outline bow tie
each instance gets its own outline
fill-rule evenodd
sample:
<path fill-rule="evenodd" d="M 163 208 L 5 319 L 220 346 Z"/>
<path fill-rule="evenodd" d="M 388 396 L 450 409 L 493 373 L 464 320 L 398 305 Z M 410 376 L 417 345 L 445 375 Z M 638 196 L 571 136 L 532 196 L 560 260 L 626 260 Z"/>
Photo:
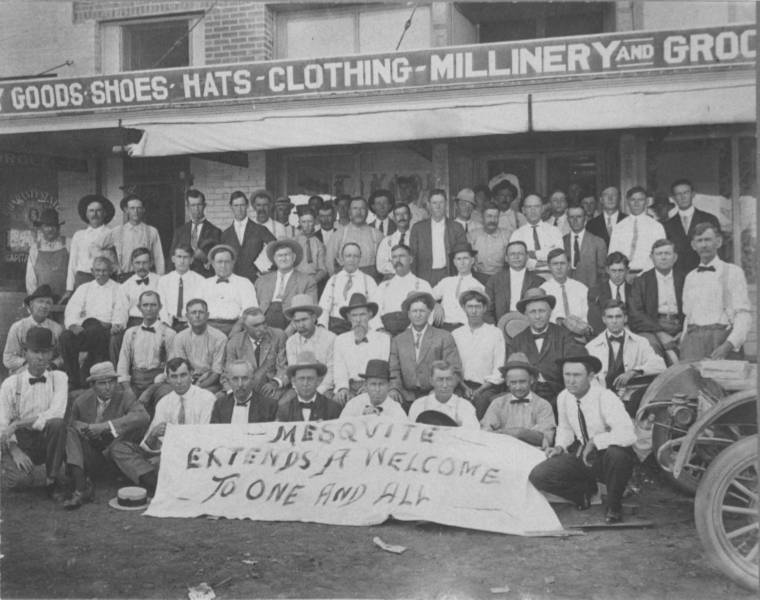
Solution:
<path fill-rule="evenodd" d="M 706 267 L 702 266 L 697 267 L 697 273 L 706 272 L 715 272 L 716 270 L 714 266 L 710 266 Z"/>
<path fill-rule="evenodd" d="M 147 277 L 145 278 L 136 280 L 137 285 L 148 285 L 149 281 L 149 277 Z"/>
<path fill-rule="evenodd" d="M 302 409 L 309 409 L 309 410 L 313 409 L 314 405 L 314 400 L 308 402 L 304 402 L 299 400 L 299 407 Z"/>
<path fill-rule="evenodd" d="M 512 404 L 518 404 L 523 403 L 527 404 L 531 401 L 527 395 L 526 397 L 522 399 L 518 399 L 514 397 L 510 400 L 511 405 Z"/>
<path fill-rule="evenodd" d="M 547 337 L 547 333 L 545 330 L 543 333 L 537 334 L 533 333 L 532 336 L 534 340 L 543 339 L 544 339 Z"/>
<path fill-rule="evenodd" d="M 153 327 L 141 326 L 141 328 L 144 332 L 145 331 L 152 333 L 156 333 L 155 328 Z"/>
<path fill-rule="evenodd" d="M 249 403 L 251 399 L 251 396 L 250 396 L 243 401 L 237 401 L 239 400 L 235 399 L 235 405 L 238 406 L 247 406 Z"/>
<path fill-rule="evenodd" d="M 355 344 L 358 345 L 362 344 L 363 343 L 369 343 L 367 337 L 362 338 L 364 339 L 359 340 L 355 340 Z"/>
<path fill-rule="evenodd" d="M 47 380 L 45 376 L 41 374 L 41 376 L 37 378 L 31 377 L 29 379 L 29 384 L 32 385 L 39 383 L 45 383 Z"/>
<path fill-rule="evenodd" d="M 229 283 L 229 279 L 223 278 L 218 278 L 216 282 L 217 284 L 222 283 Z"/>
<path fill-rule="evenodd" d="M 609 342 L 614 342 L 623 343 L 624 339 L 624 335 L 622 333 L 621 335 L 615 336 L 610 335 L 608 338 Z"/>

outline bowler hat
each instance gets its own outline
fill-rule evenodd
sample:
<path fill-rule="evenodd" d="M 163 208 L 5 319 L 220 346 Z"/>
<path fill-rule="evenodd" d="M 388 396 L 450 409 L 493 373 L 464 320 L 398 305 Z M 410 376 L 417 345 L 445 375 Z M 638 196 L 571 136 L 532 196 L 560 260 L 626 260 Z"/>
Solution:
<path fill-rule="evenodd" d="M 274 254 L 279 250 L 286 247 L 291 249 L 295 255 L 295 259 L 294 266 L 297 266 L 301 261 L 303 257 L 303 249 L 297 241 L 287 238 L 282 238 L 270 243 L 266 247 L 267 256 L 270 262 L 274 264 Z"/>
<path fill-rule="evenodd" d="M 96 202 L 102 205 L 105 212 L 104 223 L 110 223 L 115 215 L 115 209 L 113 203 L 102 195 L 96 194 L 92 194 L 83 197 L 79 200 L 77 210 L 82 222 L 89 223 L 86 212 L 89 205 Z"/>
<path fill-rule="evenodd" d="M 451 250 L 449 253 L 449 259 L 453 261 L 457 253 L 467 252 L 473 257 L 477 256 L 478 252 L 472 248 L 472 245 L 468 242 L 458 242 L 452 246 Z"/>
<path fill-rule="evenodd" d="M 27 331 L 25 342 L 27 350 L 32 351 L 44 351 L 53 350 L 53 334 L 51 330 L 43 327 L 32 327 Z"/>
<path fill-rule="evenodd" d="M 391 376 L 389 362 L 381 359 L 372 359 L 367 362 L 365 373 L 360 373 L 359 377 L 364 379 L 373 378 L 380 378 L 390 380 Z"/>
<path fill-rule="evenodd" d="M 507 372 L 512 369 L 524 369 L 534 376 L 537 376 L 539 372 L 537 368 L 529 362 L 527 356 L 523 353 L 517 352 L 512 354 L 503 367 L 499 367 L 499 371 L 506 377 Z"/>
<path fill-rule="evenodd" d="M 456 195 L 455 200 L 460 201 L 465 201 L 471 204 L 475 205 L 475 194 L 472 190 L 468 188 L 464 188 Z"/>
<path fill-rule="evenodd" d="M 348 320 L 349 312 L 354 309 L 364 307 L 368 308 L 372 314 L 371 319 L 378 313 L 378 304 L 373 302 L 369 302 L 364 294 L 358 293 L 354 293 L 349 300 L 349 304 L 339 309 L 340 314 L 343 319 Z"/>
<path fill-rule="evenodd" d="M 552 310 L 556 305 L 556 299 L 554 296 L 547 294 L 546 290 L 542 288 L 531 288 L 526 291 L 521 300 L 516 303 L 516 307 L 518 311 L 524 314 L 527 306 L 529 303 L 537 301 L 546 301 Z"/>
<path fill-rule="evenodd" d="M 294 296 L 289 307 L 284 309 L 283 310 L 283 314 L 287 319 L 292 320 L 296 311 L 304 311 L 313 312 L 318 319 L 322 315 L 323 310 L 320 306 L 314 303 L 311 296 L 307 294 L 299 294 Z"/>
<path fill-rule="evenodd" d="M 464 308 L 464 296 L 470 294 L 476 294 L 480 299 L 484 305 L 487 310 L 490 305 L 490 297 L 484 292 L 478 289 L 466 289 L 459 294 L 458 301 L 460 305 Z"/>
<path fill-rule="evenodd" d="M 90 374 L 86 380 L 88 383 L 105 380 L 116 379 L 118 376 L 111 362 L 106 361 L 93 365 L 90 370 Z"/>
<path fill-rule="evenodd" d="M 224 244 L 217 244 L 210 249 L 207 254 L 209 262 L 213 261 L 214 257 L 218 252 L 222 251 L 226 251 L 230 253 L 232 257 L 234 263 L 237 259 L 237 254 L 234 248 L 228 245 Z"/>
<path fill-rule="evenodd" d="M 318 361 L 313 353 L 308 351 L 300 353 L 297 357 L 296 363 L 288 366 L 286 372 L 288 378 L 292 378 L 297 370 L 311 368 L 316 369 L 318 374 L 320 377 L 325 375 L 327 371 L 327 366 L 324 364 Z"/>
<path fill-rule="evenodd" d="M 59 222 L 59 215 L 57 210 L 53 208 L 45 208 L 42 212 L 38 221 L 34 221 L 33 224 L 36 227 L 40 227 L 44 225 L 51 226 L 59 227 L 66 222 Z"/>
<path fill-rule="evenodd" d="M 586 365 L 595 373 L 599 373 L 602 368 L 601 360 L 594 356 L 586 354 L 587 355 L 579 355 L 563 357 L 554 361 L 560 367 L 567 363 L 581 363 Z"/>
<path fill-rule="evenodd" d="M 30 305 L 31 301 L 41 298 L 51 298 L 54 304 L 58 303 L 59 297 L 53 293 L 52 288 L 47 284 L 43 284 L 36 289 L 34 293 L 24 299 L 24 304 L 28 306 Z"/>
<path fill-rule="evenodd" d="M 417 291 L 413 291 L 408 294 L 407 298 L 403 300 L 401 308 L 402 312 L 407 313 L 409 310 L 412 303 L 419 301 L 423 301 L 429 310 L 433 310 L 435 307 L 435 300 L 431 294 L 427 292 Z"/>
<path fill-rule="evenodd" d="M 145 208 L 148 202 L 142 197 L 134 193 L 128 193 L 120 202 L 120 207 L 122 211 L 126 211 L 128 202 L 134 200 L 139 200 L 142 204 Z"/>
<path fill-rule="evenodd" d="M 460 425 L 456 421 L 449 416 L 437 410 L 427 410 L 420 413 L 417 417 L 415 422 L 418 423 L 436 426 L 457 427 Z"/>

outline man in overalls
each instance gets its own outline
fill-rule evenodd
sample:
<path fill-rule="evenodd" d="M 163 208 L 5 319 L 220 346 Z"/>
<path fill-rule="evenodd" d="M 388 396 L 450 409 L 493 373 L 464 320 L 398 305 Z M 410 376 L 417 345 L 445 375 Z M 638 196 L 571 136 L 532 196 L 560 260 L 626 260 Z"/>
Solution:
<path fill-rule="evenodd" d="M 69 251 L 67 247 L 67 239 L 60 235 L 60 228 L 64 223 L 60 222 L 57 210 L 53 208 L 47 208 L 42 211 L 39 221 L 34 221 L 34 226 L 40 230 L 37 235 L 37 241 L 29 249 L 26 274 L 26 289 L 28 294 L 32 294 L 41 285 L 45 284 L 49 285 L 56 296 L 61 297 L 66 291 L 67 275 L 69 259 Z"/>

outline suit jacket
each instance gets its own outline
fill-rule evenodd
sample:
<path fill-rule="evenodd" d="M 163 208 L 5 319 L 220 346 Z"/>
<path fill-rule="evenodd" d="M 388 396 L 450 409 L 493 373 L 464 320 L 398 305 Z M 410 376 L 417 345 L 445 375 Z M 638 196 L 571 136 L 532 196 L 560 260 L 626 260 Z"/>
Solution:
<path fill-rule="evenodd" d="M 610 242 L 610 237 L 607 231 L 606 222 L 606 215 L 603 211 L 601 214 L 589 220 L 586 224 L 586 230 L 604 241 L 606 247 L 609 248 Z M 618 218 L 616 222 L 619 222 L 628 216 L 627 214 L 618 211 Z"/>
<path fill-rule="evenodd" d="M 192 225 L 192 220 L 174 230 L 173 238 L 171 244 L 170 254 L 173 254 L 174 250 L 178 245 L 183 244 L 191 245 Z M 202 246 L 205 241 L 212 240 L 218 243 L 221 238 L 222 231 L 207 220 L 204 220 L 198 240 L 198 247 Z M 193 257 L 190 269 L 206 278 L 214 274 L 213 270 L 205 269 L 203 262 Z"/>
<path fill-rule="evenodd" d="M 287 283 L 283 295 L 283 309 L 290 307 L 293 297 L 300 294 L 307 294 L 311 297 L 314 304 L 318 304 L 318 298 L 316 282 L 313 277 L 297 270 L 293 270 Z M 266 312 L 276 292 L 278 272 L 274 271 L 263 275 L 258 278 L 254 285 L 259 306 L 262 311 Z"/>
<path fill-rule="evenodd" d="M 391 235 L 397 231 L 397 226 L 393 219 L 389 219 L 387 229 L 387 231 L 383 232 L 383 236 L 387 237 Z M 371 226 L 379 230 L 380 223 L 376 219 Z"/>
<path fill-rule="evenodd" d="M 640 275 L 633 283 L 628 301 L 628 326 L 636 333 L 655 333 L 663 330 L 658 322 L 658 283 L 655 268 Z M 686 274 L 675 269 L 672 271 L 679 318 L 683 319 L 682 303 L 683 291 Z"/>
<path fill-rule="evenodd" d="M 595 333 L 599 333 L 607 329 L 602 319 L 603 315 L 602 307 L 606 301 L 612 299 L 612 293 L 609 285 L 609 281 L 604 281 L 589 289 L 588 296 L 588 304 L 589 308 L 588 317 L 588 321 Z M 624 288 L 626 301 L 625 302 L 627 308 L 630 309 L 630 302 L 632 291 L 632 285 L 626 282 Z"/>
<path fill-rule="evenodd" d="M 109 404 L 104 411 L 103 422 L 110 421 L 118 436 L 107 446 L 103 453 L 107 456 L 114 444 L 119 441 L 139 442 L 143 437 L 150 423 L 150 417 L 143 405 L 139 403 L 128 384 L 117 385 Z M 96 423 L 97 413 L 97 397 L 94 389 L 88 389 L 82 393 L 75 399 L 69 418 L 69 427 L 76 422 L 91 424 Z"/>
<path fill-rule="evenodd" d="M 570 270 L 570 276 L 590 288 L 607 279 L 606 267 L 607 247 L 603 240 L 590 232 L 585 231 L 580 247 L 580 259 L 577 268 Z M 569 261 L 571 256 L 571 249 L 574 235 L 572 232 L 563 237 L 565 251 Z"/>
<path fill-rule="evenodd" d="M 392 339 L 390 354 L 391 386 L 401 392 L 407 401 L 411 402 L 416 399 L 415 391 L 420 391 L 427 393 L 433 389 L 431 378 L 431 366 L 435 361 L 444 360 L 461 369 L 461 361 L 454 337 L 448 332 L 428 325 L 420 343 L 419 362 L 416 357 L 412 327 L 406 330 Z"/>
<path fill-rule="evenodd" d="M 225 371 L 228 364 L 236 360 L 244 360 L 254 367 L 254 390 L 259 391 L 261 387 L 276 377 L 281 382 L 280 389 L 285 388 L 289 380 L 286 374 L 287 363 L 286 354 L 286 347 L 287 335 L 281 330 L 267 327 L 267 333 L 261 342 L 260 355 L 260 363 L 256 361 L 254 350 L 246 331 L 236 334 L 227 342 L 226 349 Z M 221 380 L 226 389 L 230 389 L 224 375 Z"/>
<path fill-rule="evenodd" d="M 321 394 L 317 393 L 309 418 L 309 422 L 332 420 L 338 419 L 342 410 L 342 406 L 336 402 L 328 399 Z M 290 400 L 278 408 L 276 416 L 276 420 L 280 422 L 293 422 L 304 421 L 302 413 L 297 396 Z"/>
<path fill-rule="evenodd" d="M 525 354 L 529 363 L 537 367 L 540 373 L 552 389 L 555 398 L 565 387 L 561 368 L 555 363 L 557 359 L 567 356 L 587 355 L 588 353 L 583 345 L 579 344 L 568 329 L 550 322 L 546 331 L 547 336 L 543 343 L 541 351 L 539 353 L 530 326 L 513 338 L 507 340 L 507 362 L 513 352 L 521 352 Z M 551 402 L 550 398 L 545 398 Z"/>
<path fill-rule="evenodd" d="M 275 399 L 261 395 L 253 390 L 253 395 L 249 402 L 248 423 L 254 423 L 271 422 L 275 421 L 278 408 L 278 403 Z M 227 424 L 231 423 L 235 400 L 232 392 L 228 392 L 224 397 L 216 400 L 212 412 L 210 424 Z"/>
<path fill-rule="evenodd" d="M 642 370 L 642 376 L 658 375 L 666 370 L 664 359 L 656 354 L 648 340 L 626 330 L 624 334 L 625 338 L 623 342 L 623 365 L 624 371 L 633 370 Z M 606 388 L 606 379 L 609 367 L 609 344 L 606 330 L 587 344 L 586 348 L 589 354 L 598 358 L 602 364 L 602 368 L 595 378 L 602 386 Z"/>
<path fill-rule="evenodd" d="M 509 267 L 507 270 L 493 275 L 488 281 L 486 285 L 486 292 L 491 300 L 491 304 L 487 310 L 485 317 L 486 321 L 492 324 L 497 324 L 499 320 L 503 315 L 516 310 L 516 306 L 510 306 L 511 292 L 511 281 Z M 542 277 L 531 270 L 526 270 L 520 295 L 521 298 L 527 290 L 540 287 L 546 280 Z"/>
<path fill-rule="evenodd" d="M 242 247 L 239 241 L 232 223 L 221 235 L 221 243 L 231 246 L 238 253 L 233 270 L 234 274 L 248 278 L 253 284 L 259 275 L 259 270 L 254 264 L 265 245 L 275 241 L 273 234 L 266 228 L 254 222 L 249 218 L 245 229 Z"/>
<path fill-rule="evenodd" d="M 431 282 L 433 260 L 432 245 L 432 219 L 425 219 L 414 224 L 411 229 L 409 244 L 414 258 L 411 271 L 417 276 Z M 455 275 L 456 271 L 448 258 L 449 253 L 454 245 L 468 243 L 463 227 L 452 219 L 446 218 L 445 223 L 444 244 L 449 275 Z"/>
<path fill-rule="evenodd" d="M 698 224 L 705 223 L 711 223 L 719 226 L 719 221 L 715 216 L 707 212 L 696 209 L 691 219 L 688 232 L 684 231 L 683 224 L 679 213 L 677 213 L 663 224 L 665 229 L 667 239 L 673 242 L 678 256 L 677 260 L 675 264 L 675 268 L 687 273 L 698 267 L 700 263 L 700 257 L 691 245 L 691 235 Z"/>

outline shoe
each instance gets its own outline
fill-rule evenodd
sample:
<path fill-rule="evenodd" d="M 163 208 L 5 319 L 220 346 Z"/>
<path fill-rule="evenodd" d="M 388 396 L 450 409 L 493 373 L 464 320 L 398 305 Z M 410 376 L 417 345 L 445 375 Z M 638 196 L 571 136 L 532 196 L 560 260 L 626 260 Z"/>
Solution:
<path fill-rule="evenodd" d="M 52 483 L 45 485 L 45 493 L 47 497 L 55 502 L 59 502 L 65 500 L 65 494 L 59 481 L 56 479 Z"/>
<path fill-rule="evenodd" d="M 622 513 L 621 509 L 616 509 L 608 508 L 605 517 L 605 523 L 610 524 L 614 524 L 622 522 Z"/>
<path fill-rule="evenodd" d="M 591 505 L 591 499 L 592 495 L 584 493 L 581 501 L 576 504 L 576 509 L 580 511 L 584 511 L 590 509 Z"/>
<path fill-rule="evenodd" d="M 71 498 L 64 502 L 64 509 L 69 510 L 74 510 L 79 508 L 84 504 L 93 501 L 95 496 L 95 488 L 91 481 L 88 480 L 88 486 L 83 492 L 75 491 Z"/>

